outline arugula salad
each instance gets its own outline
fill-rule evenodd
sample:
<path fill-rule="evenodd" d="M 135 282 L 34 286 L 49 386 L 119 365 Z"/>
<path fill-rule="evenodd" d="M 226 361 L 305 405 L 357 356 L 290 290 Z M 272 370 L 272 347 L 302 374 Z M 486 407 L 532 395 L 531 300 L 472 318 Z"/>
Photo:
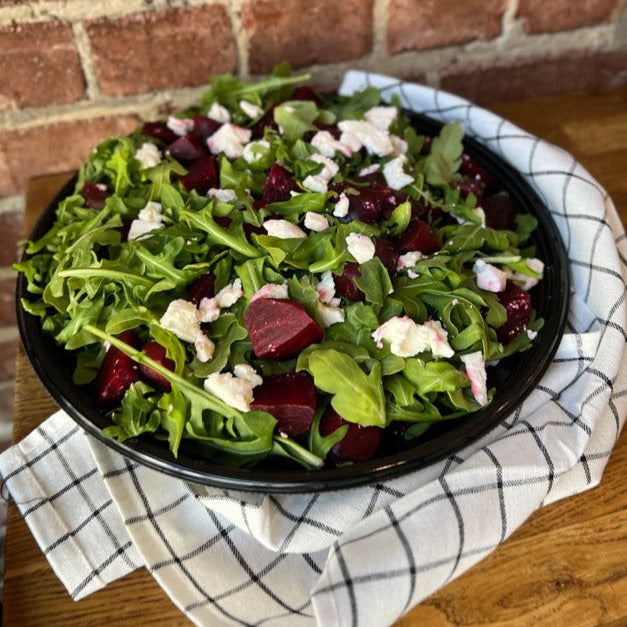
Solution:
<path fill-rule="evenodd" d="M 99 144 L 79 170 L 74 191 L 59 203 L 52 226 L 39 240 L 27 242 L 24 259 L 15 265 L 27 282 L 29 295 L 21 304 L 61 346 L 76 355 L 74 383 L 88 388 L 95 405 L 111 419 L 103 434 L 121 441 L 137 437 L 163 439 L 174 457 L 184 448 L 220 464 L 250 466 L 270 460 L 312 469 L 354 463 L 409 447 L 437 422 L 461 418 L 490 404 L 494 393 L 488 382 L 489 365 L 530 347 L 543 322 L 534 313 L 530 290 L 542 277 L 543 266 L 529 241 L 538 221 L 513 203 L 492 173 L 465 152 L 461 125 L 450 122 L 433 135 L 423 135 L 397 102 L 384 103 L 380 91 L 370 87 L 349 97 L 320 94 L 282 66 L 257 82 L 244 82 L 231 75 L 216 75 L 198 105 Z"/>

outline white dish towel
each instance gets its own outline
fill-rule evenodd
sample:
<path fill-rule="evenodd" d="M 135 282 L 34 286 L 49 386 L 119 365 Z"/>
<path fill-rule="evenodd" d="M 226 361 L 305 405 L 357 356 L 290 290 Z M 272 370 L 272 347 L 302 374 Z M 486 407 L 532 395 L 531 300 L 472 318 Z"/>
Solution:
<path fill-rule="evenodd" d="M 382 76 L 352 71 L 345 76 L 341 92 L 349 93 L 368 84 L 383 88 L 385 95 L 399 94 L 402 105 L 443 121 L 459 119 L 467 132 L 521 171 L 548 205 L 568 249 L 574 289 L 567 329 L 555 358 L 539 385 L 513 414 L 480 441 L 453 456 L 427 468 L 380 484 L 324 494 L 266 495 L 220 490 L 186 483 L 131 462 L 85 434 L 66 414 L 58 412 L 0 457 L 0 473 L 49 562 L 73 598 L 80 599 L 143 564 L 178 606 L 196 625 L 263 624 L 269 626 L 328 625 L 378 626 L 387 625 L 490 553 L 539 507 L 597 485 L 623 424 L 627 407 L 627 371 L 623 358 L 625 342 L 625 234 L 609 196 L 571 155 L 526 133 L 500 117 L 448 93 Z"/>

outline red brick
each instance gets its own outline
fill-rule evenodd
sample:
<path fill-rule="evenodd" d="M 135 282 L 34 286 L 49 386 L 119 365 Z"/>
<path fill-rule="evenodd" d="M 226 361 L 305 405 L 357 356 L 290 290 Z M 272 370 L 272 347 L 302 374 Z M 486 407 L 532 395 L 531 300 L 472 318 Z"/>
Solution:
<path fill-rule="evenodd" d="M 70 25 L 62 22 L 47 22 L 16 25 L 0 29 L 0 74 L 2 78 L 0 86 L 0 109 L 46 106 L 52 104 L 67 103 L 79 100 L 85 96 L 85 81 Z"/>
<path fill-rule="evenodd" d="M 46 125 L 10 131 L 0 134 L 0 175 L 2 171 L 1 163 L 5 163 L 7 176 L 0 178 L 0 197 L 22 193 L 27 179 L 38 175 L 62 172 L 75 169 L 84 161 L 89 151 L 96 143 L 109 136 L 127 134 L 137 126 L 138 120 L 130 115 L 118 117 L 105 117 Z"/>
<path fill-rule="evenodd" d="M 548 2 L 544 0 L 519 0 L 516 17 L 521 18 L 525 29 L 528 33 L 545 32 L 553 32 L 587 26 L 609 21 L 616 15 L 621 0 L 580 0 L 576 2 L 569 0 L 552 0 Z"/>
<path fill-rule="evenodd" d="M 134 14 L 113 20 L 104 18 L 87 22 L 85 26 L 90 42 L 100 88 L 104 93 L 117 96 L 170 88 L 201 85 L 207 82 L 212 74 L 234 71 L 236 64 L 236 48 L 225 6 L 213 4 L 208 6 L 193 8 L 179 8 Z"/>
<path fill-rule="evenodd" d="M 23 237 L 23 212 L 16 210 L 7 210 L 0 213 L 0 266 L 6 266 L 12 264 L 18 258 L 18 247 L 17 242 Z M 2 283 L 0 280 L 0 293 Z M 0 314 L 0 327 L 2 324 Z"/>
<path fill-rule="evenodd" d="M 388 10 L 387 37 L 387 45 L 389 52 L 393 54 L 408 50 L 420 50 L 458 44 L 480 39 L 492 39 L 501 32 L 501 20 L 505 7 L 505 0 L 466 0 L 462 2 L 455 0 L 391 0 Z"/>
<path fill-rule="evenodd" d="M 286 60 L 295 68 L 321 63 L 340 62 L 358 58 L 371 51 L 373 40 L 373 0 L 319 0 L 315 2 L 308 0 L 291 0 L 287 11 L 285 0 L 246 0 L 242 7 L 243 24 L 246 36 L 249 68 L 252 73 L 266 73 L 275 65 Z"/>
<path fill-rule="evenodd" d="M 0 342 L 0 382 L 4 382 L 13 378 L 15 374 L 15 361 L 17 348 L 19 341 L 17 338 Z"/>
<path fill-rule="evenodd" d="M 567 91 L 580 91 L 627 84 L 627 49 L 616 51 L 592 51 L 588 52 L 572 51 L 556 57 L 528 58 L 509 62 L 503 61 L 486 65 L 470 64 L 450 67 L 443 75 L 441 81 L 442 88 L 460 95 L 480 104 L 513 100 L 530 97 L 551 95 Z"/>

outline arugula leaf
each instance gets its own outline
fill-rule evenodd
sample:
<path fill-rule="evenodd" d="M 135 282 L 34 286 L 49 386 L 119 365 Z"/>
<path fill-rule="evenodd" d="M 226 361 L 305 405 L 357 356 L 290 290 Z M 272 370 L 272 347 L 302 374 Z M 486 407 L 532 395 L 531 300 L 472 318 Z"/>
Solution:
<path fill-rule="evenodd" d="M 438 136 L 434 137 L 431 143 L 430 151 L 424 162 L 424 172 L 426 181 L 431 185 L 446 185 L 454 179 L 461 163 L 463 148 L 462 140 L 464 131 L 458 121 L 454 121 L 443 126 Z"/>

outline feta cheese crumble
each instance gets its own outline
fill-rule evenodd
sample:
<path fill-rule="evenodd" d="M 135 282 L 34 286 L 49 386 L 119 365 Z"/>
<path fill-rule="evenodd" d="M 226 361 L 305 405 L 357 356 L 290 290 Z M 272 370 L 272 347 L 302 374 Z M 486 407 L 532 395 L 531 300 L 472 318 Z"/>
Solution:
<path fill-rule="evenodd" d="M 304 222 L 304 227 L 312 231 L 319 232 L 323 231 L 329 228 L 329 222 L 327 218 L 323 215 L 315 212 L 308 211 L 305 215 Z"/>
<path fill-rule="evenodd" d="M 471 393 L 480 405 L 484 406 L 488 404 L 487 383 L 487 377 L 484 358 L 481 351 L 478 351 L 459 357 L 464 364 L 467 375 L 471 383 Z"/>
<path fill-rule="evenodd" d="M 394 120 L 397 118 L 398 112 L 397 108 L 392 106 L 375 106 L 364 113 L 364 118 L 378 129 L 383 131 L 387 131 Z"/>
<path fill-rule="evenodd" d="M 311 191 L 322 193 L 326 193 L 328 190 L 328 184 L 337 173 L 339 170 L 339 165 L 330 158 L 318 153 L 316 153 L 310 156 L 310 160 L 323 165 L 323 169 L 317 174 L 307 176 L 302 183 L 305 188 Z"/>
<path fill-rule="evenodd" d="M 153 231 L 159 229 L 163 225 L 162 205 L 154 201 L 148 201 L 145 207 L 140 210 L 137 218 L 132 221 L 129 230 L 127 237 L 128 240 L 137 240 L 149 234 Z"/>
<path fill-rule="evenodd" d="M 225 107 L 214 101 L 210 107 L 207 116 L 209 118 L 223 124 L 230 122 L 231 118 L 229 110 Z"/>
<path fill-rule="evenodd" d="M 348 251 L 355 259 L 359 263 L 364 263 L 372 259 L 375 255 L 375 245 L 371 239 L 366 235 L 359 233 L 350 233 L 345 239 Z"/>
<path fill-rule="evenodd" d="M 140 162 L 142 169 L 147 169 L 155 166 L 160 163 L 162 159 L 160 150 L 156 145 L 150 142 L 145 142 L 136 150 L 135 155 L 136 159 Z"/>
<path fill-rule="evenodd" d="M 337 201 L 334 207 L 333 212 L 333 216 L 342 218 L 347 216 L 349 211 L 350 203 L 349 199 L 343 191 L 339 196 Z"/>
<path fill-rule="evenodd" d="M 263 222 L 263 227 L 269 235 L 282 239 L 299 238 L 305 238 L 306 234 L 300 227 L 284 219 L 270 219 Z"/>
<path fill-rule="evenodd" d="M 254 119 L 259 117 L 265 112 L 262 108 L 257 105 L 246 100 L 242 99 L 239 103 L 240 108 L 249 118 Z"/>
<path fill-rule="evenodd" d="M 397 263 L 397 270 L 412 268 L 416 265 L 416 263 L 425 257 L 422 252 L 418 251 L 410 251 L 399 256 Z"/>
<path fill-rule="evenodd" d="M 279 284 L 267 283 L 251 296 L 250 302 L 263 298 L 269 298 L 283 300 L 288 299 L 289 296 L 287 283 Z"/>
<path fill-rule="evenodd" d="M 337 323 L 343 322 L 345 318 L 344 310 L 341 307 L 332 305 L 327 305 L 319 301 L 317 307 L 318 318 L 324 328 L 327 328 Z"/>
<path fill-rule="evenodd" d="M 373 124 L 367 121 L 361 120 L 343 120 L 338 123 L 338 127 L 342 132 L 339 142 L 346 144 L 355 152 L 365 147 L 368 153 L 380 156 L 387 156 L 393 153 L 394 146 L 388 133 L 379 129 Z"/>
<path fill-rule="evenodd" d="M 237 200 L 236 192 L 232 189 L 210 188 L 207 194 L 210 198 L 214 198 L 222 202 L 231 203 Z"/>
<path fill-rule="evenodd" d="M 170 302 L 167 309 L 160 320 L 160 326 L 170 331 L 180 339 L 187 342 L 195 342 L 199 332 L 202 333 L 200 326 L 200 317 L 198 309 L 192 302 L 181 299 L 177 299 Z"/>
<path fill-rule="evenodd" d="M 476 282 L 478 287 L 487 291 L 497 293 L 502 291 L 505 289 L 507 277 L 506 273 L 493 265 L 485 262 L 478 258 L 473 265 L 473 270 L 476 275 Z"/>
<path fill-rule="evenodd" d="M 166 123 L 166 126 L 177 135 L 182 136 L 189 134 L 193 129 L 194 124 L 193 119 L 189 118 L 178 118 L 174 116 L 169 116 Z"/>
<path fill-rule="evenodd" d="M 414 177 L 404 171 L 404 165 L 406 162 L 406 158 L 403 154 L 386 163 L 383 167 L 383 173 L 387 183 L 392 189 L 399 190 L 415 181 Z"/>
<path fill-rule="evenodd" d="M 229 123 L 225 123 L 216 132 L 207 139 L 207 145 L 212 154 L 216 155 L 222 153 L 229 159 L 236 159 L 242 156 L 246 144 L 250 141 L 251 135 L 251 130 Z"/>
<path fill-rule="evenodd" d="M 336 151 L 341 153 L 349 157 L 352 155 L 352 151 L 351 147 L 335 139 L 329 131 L 322 130 L 317 132 L 312 138 L 310 142 L 312 146 L 316 148 L 321 154 L 332 159 L 335 155 Z"/>
<path fill-rule="evenodd" d="M 256 163 L 264 157 L 270 148 L 270 143 L 266 140 L 255 140 L 246 144 L 243 150 L 242 155 L 245 161 L 250 165 Z"/>
<path fill-rule="evenodd" d="M 324 304 L 331 304 L 335 299 L 336 290 L 333 275 L 331 271 L 323 272 L 319 281 L 316 286 L 316 290 L 318 293 L 319 300 Z"/>
<path fill-rule="evenodd" d="M 249 411 L 251 403 L 253 399 L 253 388 L 261 382 L 251 381 L 252 377 L 247 373 L 240 369 L 239 373 L 245 376 L 241 377 L 229 372 L 223 373 L 212 373 L 204 380 L 203 385 L 204 389 L 211 394 L 219 398 L 228 405 L 243 412 Z"/>
<path fill-rule="evenodd" d="M 230 307 L 234 304 L 243 296 L 242 283 L 241 279 L 237 278 L 231 283 L 222 288 L 215 296 L 216 302 L 221 309 Z"/>
<path fill-rule="evenodd" d="M 446 330 L 442 328 L 439 321 L 428 320 L 423 324 L 419 324 L 407 316 L 401 317 L 396 316 L 391 318 L 375 330 L 371 335 L 378 348 L 383 348 L 383 340 L 390 342 L 390 351 L 394 354 L 401 357 L 412 357 L 422 352 L 429 351 L 436 357 L 450 357 L 455 354 L 448 342 Z"/>

